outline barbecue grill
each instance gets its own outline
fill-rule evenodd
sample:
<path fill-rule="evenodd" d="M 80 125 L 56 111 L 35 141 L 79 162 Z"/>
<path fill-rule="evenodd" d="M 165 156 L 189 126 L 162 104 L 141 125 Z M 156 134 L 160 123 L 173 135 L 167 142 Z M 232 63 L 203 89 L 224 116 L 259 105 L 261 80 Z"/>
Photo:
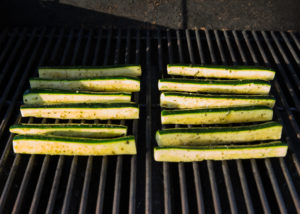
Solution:
<path fill-rule="evenodd" d="M 297 32 L 274 31 L 201 30 L 147 29 L 102 27 L 8 27 L 0 30 L 0 140 L 0 213 L 224 213 L 300 213 L 300 207 L 300 143 L 300 76 L 298 71 L 300 67 L 300 36 Z M 288 144 L 289 148 L 287 157 L 256 160 L 207 161 L 191 163 L 159 163 L 153 161 L 153 148 L 156 144 L 154 137 L 155 131 L 161 128 L 159 98 L 157 80 L 163 76 L 167 76 L 166 67 L 169 63 L 211 64 L 219 65 L 259 65 L 271 67 L 276 70 L 276 76 L 272 86 L 272 92 L 277 101 L 274 111 L 276 120 L 283 124 L 283 138 Z M 113 64 L 141 64 L 143 72 L 141 80 L 141 92 L 133 97 L 139 103 L 141 113 L 139 121 L 125 122 L 129 127 L 129 134 L 136 135 L 138 156 L 97 157 L 24 155 L 14 154 L 12 148 L 13 135 L 9 133 L 9 126 L 16 123 L 52 123 L 71 122 L 66 120 L 27 118 L 21 118 L 19 111 L 24 90 L 29 87 L 27 78 L 37 76 L 37 66 L 66 65 L 110 65 Z M 121 121 L 88 121 L 72 120 L 73 123 L 112 123 L 125 123 Z"/>

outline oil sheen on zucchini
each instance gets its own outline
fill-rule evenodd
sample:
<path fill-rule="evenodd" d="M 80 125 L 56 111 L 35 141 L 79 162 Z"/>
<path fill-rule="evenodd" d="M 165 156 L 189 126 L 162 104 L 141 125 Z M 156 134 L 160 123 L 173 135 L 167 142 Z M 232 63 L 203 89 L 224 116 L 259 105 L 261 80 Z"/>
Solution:
<path fill-rule="evenodd" d="M 271 86 L 269 82 L 261 80 L 209 80 L 189 79 L 173 78 L 168 79 L 160 79 L 158 85 L 160 91 L 173 91 L 194 92 L 217 93 L 223 93 L 228 94 L 226 93 L 239 94 L 259 94 L 264 95 L 269 94 Z"/>
<path fill-rule="evenodd" d="M 100 91 L 123 92 L 136 92 L 140 91 L 140 79 L 133 77 L 112 76 L 105 76 L 107 77 L 88 78 L 90 79 L 85 78 L 77 79 L 53 79 L 31 78 L 30 83 L 31 88 L 36 89 L 45 89 L 66 90 L 73 90 L 96 91 Z"/>
<path fill-rule="evenodd" d="M 205 65 L 197 65 L 177 64 L 179 65 L 173 64 L 168 64 L 167 67 L 168 74 L 172 75 L 189 76 L 198 77 L 213 78 L 236 79 L 252 79 L 269 80 L 273 80 L 276 72 L 268 68 L 261 67 L 245 66 L 227 66 Z"/>
<path fill-rule="evenodd" d="M 15 153 L 32 154 L 64 155 L 115 155 L 132 154 L 136 154 L 136 148 L 134 136 L 128 136 L 117 138 L 96 139 L 92 138 L 82 138 L 50 136 L 34 135 L 16 135 L 13 140 L 13 148 Z"/>
<path fill-rule="evenodd" d="M 137 104 L 133 103 L 101 103 L 99 104 L 72 104 L 50 105 L 25 105 L 21 106 L 20 110 L 23 117 L 35 117 L 63 119 L 86 119 L 93 120 L 97 119 L 102 120 L 108 120 L 110 119 L 115 120 L 128 119 L 139 119 L 139 109 Z"/>
<path fill-rule="evenodd" d="M 127 126 L 111 124 L 64 124 L 61 123 L 57 124 L 22 124 L 14 125 L 10 127 L 10 132 L 23 135 L 50 135 L 59 136 L 80 137 L 103 138 L 112 137 L 124 136 L 127 132 Z"/>
<path fill-rule="evenodd" d="M 172 128 L 161 130 L 156 131 L 156 140 L 159 146 L 163 146 L 167 147 L 172 146 L 188 146 L 222 144 L 238 143 L 247 142 L 257 141 L 272 140 L 280 140 L 282 131 L 282 125 L 276 122 L 268 122 L 260 124 L 243 126 L 225 127 L 208 127 L 186 128 Z"/>
<path fill-rule="evenodd" d="M 271 108 L 264 106 L 247 106 L 245 107 L 240 107 L 218 108 L 191 109 L 173 110 L 163 110 L 161 113 L 161 118 L 162 124 L 184 124 L 186 125 L 190 124 L 194 125 L 205 124 L 219 124 L 242 123 L 252 122 L 267 121 L 272 120 L 273 116 L 273 111 Z"/>
<path fill-rule="evenodd" d="M 39 73 L 39 77 L 41 78 L 52 79 L 69 79 L 88 78 L 108 76 L 127 76 L 134 77 L 141 76 L 142 71 L 141 70 L 141 66 L 139 65 L 113 65 L 111 66 L 76 66 L 48 67 L 39 67 L 38 71 Z"/>
<path fill-rule="evenodd" d="M 288 147 L 285 143 L 278 141 L 272 142 L 247 145 L 237 145 L 215 146 L 210 146 L 188 147 L 158 147 L 154 148 L 154 157 L 155 161 L 176 162 L 187 162 L 209 160 L 221 160 L 244 159 L 265 158 L 278 157 L 282 157 L 286 156 Z"/>
<path fill-rule="evenodd" d="M 191 93 L 169 92 L 165 92 L 161 94 L 160 101 L 162 107 L 171 108 L 189 109 L 206 108 L 229 107 L 238 107 L 247 106 L 260 105 L 267 106 L 273 108 L 275 104 L 275 99 L 273 96 L 255 95 L 219 95 L 203 94 Z"/>
<path fill-rule="evenodd" d="M 32 89 L 26 91 L 23 96 L 23 100 L 24 104 L 43 104 L 48 105 L 46 104 L 79 103 L 107 103 L 105 102 L 115 103 L 130 102 L 131 98 L 131 94 L 123 92 L 94 92 L 72 91 L 62 90 L 40 89 Z"/>

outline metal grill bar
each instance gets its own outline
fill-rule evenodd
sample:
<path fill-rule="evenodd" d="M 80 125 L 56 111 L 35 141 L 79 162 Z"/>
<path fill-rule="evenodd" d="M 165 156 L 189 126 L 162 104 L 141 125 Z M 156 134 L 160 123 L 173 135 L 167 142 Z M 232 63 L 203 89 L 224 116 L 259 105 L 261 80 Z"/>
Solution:
<path fill-rule="evenodd" d="M 146 161 L 145 166 L 146 170 L 145 187 L 145 213 L 150 214 L 152 213 L 152 146 L 151 125 L 152 113 L 151 115 L 152 110 L 151 108 L 152 104 L 152 100 L 151 95 L 152 97 L 151 88 L 151 84 L 146 84 L 146 115 L 147 113 L 146 122 Z M 152 74 L 151 73 L 152 69 L 151 64 L 151 43 L 150 32 L 151 31 L 147 30 L 146 35 L 146 71 L 147 69 L 146 79 L 148 83 L 151 83 Z"/>
<path fill-rule="evenodd" d="M 9 38 L 9 40 L 6 44 L 4 49 L 3 50 L 3 51 L 0 56 L 0 62 L 3 63 L 4 56 L 5 58 L 8 54 L 8 52 L 12 47 L 12 45 L 15 40 L 17 36 L 18 30 L 16 29 L 15 28 L 12 34 Z M 3 74 L 1 71 L 1 76 L 4 76 L 3 75 Z M 0 77 L 2 78 L 4 77 L 2 77 Z M 0 82 L 2 82 L 1 80 Z M 4 36 L 3 37 L 4 39 Z"/>
<path fill-rule="evenodd" d="M 26 36 L 27 31 L 25 28 L 21 33 L 21 37 L 16 44 L 8 60 L 5 64 L 4 69 L 3 67 L 3 72 L 1 73 L 0 82 L 1 84 L 4 78 L 7 74 L 10 66 L 11 66 L 14 59 L 18 53 L 19 50 L 21 45 L 22 45 L 23 39 L 25 39 L 25 34 Z M 7 49 L 4 50 L 3 54 L 0 59 L 1 59 L 1 62 L 5 56 L 8 55 L 7 51 L 8 51 L 13 43 L 14 40 L 17 36 L 17 30 L 12 38 L 11 36 L 11 38 L 7 46 Z M 5 99 L 1 97 L 1 100 L 3 100 Z"/>
<path fill-rule="evenodd" d="M 90 184 L 92 171 L 93 161 L 93 156 L 89 156 L 88 159 L 86 169 L 85 171 L 84 182 L 81 197 L 79 211 L 80 214 L 82 214 L 86 212 L 87 201 L 88 199 L 88 195 Z M 91 45 L 93 30 L 90 29 L 89 31 L 87 44 L 85 48 L 82 64 L 85 65 L 87 65 L 88 54 L 91 47 Z M 99 38 L 98 37 L 97 40 L 97 44 L 99 40 Z M 93 62 L 93 65 L 95 65 L 95 62 Z"/>
<path fill-rule="evenodd" d="M 62 213 L 67 213 L 69 209 L 70 198 L 72 193 L 76 173 L 77 169 L 78 161 L 78 156 L 74 156 L 72 159 L 72 163 L 70 172 L 68 173 L 70 174 L 68 180 L 67 186 L 62 209 Z M 79 48 L 82 38 L 83 29 L 81 28 L 78 34 L 77 39 L 76 46 L 75 44 L 74 54 L 71 61 L 71 65 L 75 65 L 77 56 L 79 53 Z M 71 121 L 73 120 L 69 120 L 69 123 L 73 122 Z"/>
<path fill-rule="evenodd" d="M 117 160 L 116 173 L 115 178 L 114 195 L 113 202 L 112 213 L 115 214 L 119 213 L 119 202 L 120 198 L 121 180 L 122 179 L 121 177 L 123 161 L 123 157 L 118 155 Z M 118 32 L 116 49 L 115 50 L 115 55 L 114 64 L 118 64 L 119 62 L 119 57 L 121 38 L 121 29 L 119 29 Z M 123 123 L 124 123 L 124 121 L 120 122 Z"/>
<path fill-rule="evenodd" d="M 129 201 L 129 208 L 128 210 L 130 214 L 135 214 L 136 198 L 136 181 L 137 171 L 136 167 L 137 167 L 136 161 L 136 157 L 135 155 L 131 157 L 130 168 L 131 168 L 130 175 L 130 180 Z M 127 35 L 125 57 L 125 64 L 128 64 L 130 61 L 130 55 L 129 53 L 131 49 L 131 30 L 127 30 Z M 139 54 L 140 45 L 139 32 L 137 32 L 136 45 L 136 59 L 135 64 L 140 64 L 138 56 Z M 132 131 L 136 139 L 136 142 L 138 142 L 139 137 L 137 132 L 138 128 L 138 121 L 134 119 L 133 124 Z M 136 102 L 139 103 L 139 96 L 137 93 L 133 95 Z M 139 151 L 139 146 L 137 143 L 137 151 Z"/>
<path fill-rule="evenodd" d="M 96 213 L 102 213 L 104 200 L 105 184 L 106 184 L 107 170 L 108 159 L 105 155 L 102 159 L 101 173 L 100 175 L 99 188 L 98 197 Z M 110 46 L 112 35 L 112 29 L 109 29 L 108 40 L 106 44 L 105 52 L 104 65 L 107 65 L 108 61 L 109 54 L 110 50 Z"/>
<path fill-rule="evenodd" d="M 166 214 L 170 214 L 172 213 L 171 202 L 171 193 L 170 186 L 169 163 L 165 162 L 163 164 L 163 176 L 164 194 L 164 213 Z M 161 72 L 163 77 L 165 75 L 163 72 L 163 55 L 162 44 L 161 31 L 158 31 L 158 64 L 159 72 Z M 172 48 L 171 44 L 168 41 L 168 48 Z M 169 36 L 169 32 L 168 30 L 168 34 Z"/>
<path fill-rule="evenodd" d="M 184 163 L 179 163 L 178 166 L 179 175 L 180 189 L 181 197 L 182 213 L 184 213 L 188 214 L 189 212 L 188 199 L 186 185 L 185 168 Z M 183 55 L 182 51 L 181 40 L 180 31 L 178 30 L 176 30 L 177 45 L 178 47 L 179 59 L 180 63 L 183 63 Z M 170 59 L 170 63 L 172 63 L 175 61 L 172 59 Z M 176 125 L 175 127 L 180 127 Z"/>
<path fill-rule="evenodd" d="M 194 162 L 193 163 L 193 170 L 194 176 L 195 188 L 197 200 L 197 204 L 198 212 L 201 213 L 205 213 L 205 209 L 204 204 L 202 191 L 200 174 L 199 171 L 199 167 L 198 163 Z M 189 30 L 186 30 L 186 35 L 188 48 L 189 54 L 191 61 L 192 64 L 196 64 L 194 57 L 191 41 L 190 32 Z M 198 47 L 199 49 L 199 46 Z"/>

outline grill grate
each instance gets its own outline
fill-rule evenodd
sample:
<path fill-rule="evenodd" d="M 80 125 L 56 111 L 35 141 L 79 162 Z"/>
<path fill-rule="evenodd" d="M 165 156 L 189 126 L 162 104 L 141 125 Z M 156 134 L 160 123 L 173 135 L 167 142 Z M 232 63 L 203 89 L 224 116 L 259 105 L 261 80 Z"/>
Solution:
<path fill-rule="evenodd" d="M 299 125 L 300 117 L 300 83 L 298 70 L 300 66 L 300 37 L 297 33 L 289 32 L 222 31 L 192 30 L 152 30 L 97 28 L 68 29 L 64 28 L 17 28 L 0 30 L 0 139 L 0 213 L 54 213 L 58 212 L 69 213 L 145 213 L 205 213 L 242 213 L 246 212 L 251 213 L 294 213 L 300 210 L 300 179 L 299 149 L 300 133 Z M 166 63 L 222 64 L 229 65 L 268 65 L 279 71 L 271 89 L 277 100 L 275 111 L 276 118 L 284 124 L 283 137 L 289 144 L 289 152 L 286 158 L 278 158 L 262 160 L 210 161 L 195 163 L 157 163 L 153 161 L 154 132 L 160 127 L 160 118 L 159 95 L 156 82 L 162 75 L 166 75 Z M 144 72 L 140 96 L 136 93 L 134 99 L 140 103 L 141 115 L 139 122 L 125 122 L 137 139 L 138 156 L 98 157 L 58 157 L 34 155 L 15 155 L 12 150 L 12 136 L 8 130 L 9 125 L 19 122 L 59 123 L 69 121 L 47 119 L 21 118 L 18 110 L 23 92 L 28 86 L 28 78 L 35 75 L 37 65 L 102 65 L 135 63 L 141 64 Z M 71 122 L 80 123 L 114 122 L 112 121 L 87 121 L 74 120 Z"/>

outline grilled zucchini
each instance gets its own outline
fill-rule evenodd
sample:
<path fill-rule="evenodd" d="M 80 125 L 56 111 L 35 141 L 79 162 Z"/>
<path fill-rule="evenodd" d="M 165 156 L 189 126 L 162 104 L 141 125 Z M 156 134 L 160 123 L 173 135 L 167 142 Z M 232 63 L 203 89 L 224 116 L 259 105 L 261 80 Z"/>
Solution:
<path fill-rule="evenodd" d="M 194 92 L 217 93 L 223 93 L 244 94 L 269 94 L 271 86 L 269 82 L 261 80 L 207 80 L 189 79 L 173 78 L 171 79 L 160 79 L 158 85 L 160 91 L 173 91 Z"/>
<path fill-rule="evenodd" d="M 59 79 L 61 80 L 53 79 L 31 78 L 30 83 L 31 88 L 36 89 L 45 89 L 66 90 L 75 90 L 98 91 L 102 91 L 125 92 L 136 92 L 140 91 L 140 79 L 133 77 L 112 77 L 101 77 L 86 79 Z"/>
<path fill-rule="evenodd" d="M 40 89 L 32 89 L 28 90 L 24 93 L 23 100 L 24 104 L 59 104 L 66 103 L 64 104 L 71 103 L 107 103 L 105 102 L 115 103 L 130 102 L 131 98 L 131 94 L 122 92 L 94 92 L 70 91 L 62 90 Z"/>
<path fill-rule="evenodd" d="M 137 104 L 133 103 L 103 103 L 101 104 L 73 104 L 51 105 L 25 105 L 21 106 L 21 113 L 23 117 L 42 117 L 46 118 L 69 119 L 87 119 L 92 120 L 96 119 L 105 120 L 114 119 L 118 120 L 125 119 L 139 119 L 139 109 Z"/>
<path fill-rule="evenodd" d="M 199 77 L 212 78 L 238 79 L 252 79 L 269 80 L 273 80 L 275 75 L 275 71 L 267 68 L 262 67 L 244 66 L 222 66 L 208 65 L 204 66 L 200 65 L 185 65 L 187 64 L 180 65 L 176 65 L 169 64 L 167 67 L 168 74 L 172 75 L 189 76 Z"/>
<path fill-rule="evenodd" d="M 268 122 L 261 124 L 244 126 L 228 127 L 208 127 L 186 128 L 172 128 L 168 129 L 160 130 L 156 132 L 156 140 L 159 146 L 187 146 L 202 145 L 219 144 L 236 143 L 256 141 L 271 140 L 279 140 L 281 137 L 282 129 L 282 125 L 276 122 Z"/>
<path fill-rule="evenodd" d="M 245 106 L 262 105 L 267 106 L 273 108 L 275 104 L 275 99 L 273 96 L 253 95 L 219 95 L 199 94 L 191 93 L 169 92 L 165 92 L 161 94 L 160 101 L 162 107 L 171 108 L 191 109 L 200 108 L 206 108 L 229 107 L 238 107 Z"/>
<path fill-rule="evenodd" d="M 115 155 L 132 154 L 136 154 L 136 149 L 135 140 L 133 136 L 128 136 L 117 138 L 101 139 L 85 138 L 57 137 L 37 135 L 16 135 L 13 140 L 13 148 L 15 153 L 32 154 L 64 155 Z"/>
<path fill-rule="evenodd" d="M 19 125 L 14 125 L 10 127 L 10 132 L 23 135 L 49 135 L 60 136 L 81 137 L 101 138 L 112 137 L 116 137 L 126 135 L 127 131 L 127 126 L 111 124 L 17 124 Z"/>
<path fill-rule="evenodd" d="M 55 79 L 71 79 L 86 78 L 90 78 L 108 76 L 127 76 L 134 77 L 141 76 L 141 66 L 139 65 L 114 65 L 112 66 L 73 66 L 51 67 L 39 67 L 38 70 L 39 76 L 40 78 Z"/>
<path fill-rule="evenodd" d="M 278 141 L 273 142 L 256 144 L 246 145 L 241 145 L 215 146 L 217 145 L 211 146 L 189 147 L 158 147 L 154 148 L 154 158 L 156 161 L 177 162 L 187 162 L 207 160 L 220 160 L 243 159 L 263 158 L 278 157 L 282 157 L 286 156 L 288 147 L 285 143 Z"/>
<path fill-rule="evenodd" d="M 194 109 L 172 110 L 163 110 L 161 113 L 161 118 L 162 124 L 195 124 L 193 125 L 200 124 L 219 124 L 240 123 L 266 121 L 272 120 L 273 115 L 273 111 L 271 108 L 264 106 L 249 106 L 247 107 L 238 107 L 222 108 L 200 109 Z"/>

